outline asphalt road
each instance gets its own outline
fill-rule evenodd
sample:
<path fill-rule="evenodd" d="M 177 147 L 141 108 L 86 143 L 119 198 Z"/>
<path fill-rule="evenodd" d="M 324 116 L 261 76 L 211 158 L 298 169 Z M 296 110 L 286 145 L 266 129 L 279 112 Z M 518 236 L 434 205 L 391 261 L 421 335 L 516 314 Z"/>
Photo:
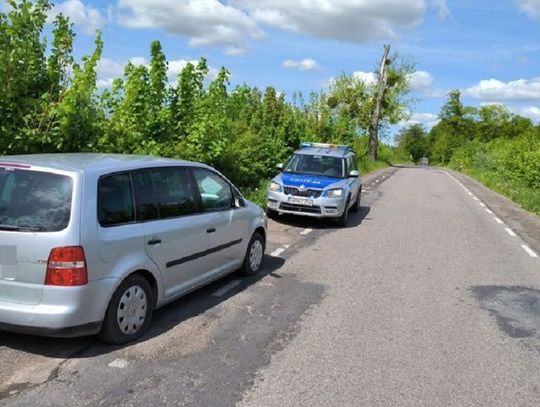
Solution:
<path fill-rule="evenodd" d="M 66 340 L 34 337 L 0 332 L 0 405 L 13 406 L 177 405 L 195 406 L 540 406 L 540 257 L 540 218 L 523 212 L 513 204 L 463 176 L 432 168 L 402 168 L 384 170 L 365 179 L 361 211 L 351 216 L 348 227 L 339 229 L 331 223 L 286 217 L 271 222 L 265 269 L 260 275 L 246 280 L 233 274 L 156 312 L 151 331 L 136 343 L 122 347 L 104 346 L 92 338 Z"/>

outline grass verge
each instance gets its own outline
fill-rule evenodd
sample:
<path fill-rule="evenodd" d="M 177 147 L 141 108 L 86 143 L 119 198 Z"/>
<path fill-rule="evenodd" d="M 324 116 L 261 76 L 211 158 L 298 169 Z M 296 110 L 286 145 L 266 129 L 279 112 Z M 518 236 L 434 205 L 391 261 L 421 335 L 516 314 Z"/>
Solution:
<path fill-rule="evenodd" d="M 536 189 L 532 189 L 515 180 L 501 178 L 498 174 L 471 169 L 462 170 L 462 172 L 483 184 L 487 187 L 507 197 L 519 205 L 523 208 L 540 216 L 540 190 Z"/>

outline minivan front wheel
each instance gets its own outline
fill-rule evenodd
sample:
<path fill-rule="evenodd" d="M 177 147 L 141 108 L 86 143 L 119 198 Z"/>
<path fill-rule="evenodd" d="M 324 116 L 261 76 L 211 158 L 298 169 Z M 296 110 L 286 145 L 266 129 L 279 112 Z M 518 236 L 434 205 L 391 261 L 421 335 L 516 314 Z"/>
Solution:
<path fill-rule="evenodd" d="M 117 289 L 112 297 L 107 310 L 100 335 L 100 339 L 108 343 L 117 345 L 129 342 L 141 336 L 149 327 L 152 316 L 154 305 L 153 293 L 147 280 L 141 275 L 136 274 L 128 277 Z"/>
<path fill-rule="evenodd" d="M 244 260 L 241 270 L 242 274 L 248 276 L 252 276 L 256 274 L 260 271 L 262 263 L 264 257 L 265 243 L 264 237 L 260 233 L 256 232 L 253 235 L 248 245 L 247 251 Z"/>

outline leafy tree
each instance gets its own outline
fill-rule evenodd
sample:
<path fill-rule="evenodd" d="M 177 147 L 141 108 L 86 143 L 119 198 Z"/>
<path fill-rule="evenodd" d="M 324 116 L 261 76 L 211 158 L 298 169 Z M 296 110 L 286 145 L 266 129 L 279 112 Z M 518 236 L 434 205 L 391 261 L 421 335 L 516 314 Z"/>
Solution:
<path fill-rule="evenodd" d="M 46 0 L 38 0 L 34 2 L 27 0 L 14 1 L 8 0 L 10 9 L 8 13 L 0 13 L 0 79 L 1 83 L 0 96 L 0 149 L 5 153 L 17 153 L 24 152 L 30 143 L 27 137 L 34 137 L 33 127 L 42 107 L 41 98 L 47 91 L 49 87 L 45 53 L 46 44 L 41 35 L 51 4 Z"/>
<path fill-rule="evenodd" d="M 424 127 L 420 124 L 414 124 L 401 131 L 397 138 L 398 140 L 398 146 L 404 150 L 412 159 L 415 163 L 419 162 L 421 158 L 430 156 L 429 145 L 427 138 L 427 133 Z"/>
<path fill-rule="evenodd" d="M 65 91 L 65 95 L 60 102 L 58 108 L 61 136 L 56 141 L 56 151 L 66 152 L 89 151 L 94 150 L 97 142 L 100 137 L 101 128 L 100 123 L 103 119 L 99 110 L 97 98 L 95 97 L 97 76 L 96 69 L 102 53 L 103 41 L 99 32 L 95 41 L 96 48 L 91 56 L 83 58 L 83 66 L 74 65 L 73 79 L 71 87 Z"/>

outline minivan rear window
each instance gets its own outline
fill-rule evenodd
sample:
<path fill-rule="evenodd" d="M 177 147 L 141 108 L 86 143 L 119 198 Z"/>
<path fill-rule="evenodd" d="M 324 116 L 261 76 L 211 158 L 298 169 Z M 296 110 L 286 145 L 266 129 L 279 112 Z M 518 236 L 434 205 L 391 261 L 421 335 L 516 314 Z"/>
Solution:
<path fill-rule="evenodd" d="M 12 168 L 0 168 L 0 230 L 17 231 L 48 232 L 60 231 L 66 228 L 70 219 L 73 182 L 69 176 L 45 172 Z"/>

